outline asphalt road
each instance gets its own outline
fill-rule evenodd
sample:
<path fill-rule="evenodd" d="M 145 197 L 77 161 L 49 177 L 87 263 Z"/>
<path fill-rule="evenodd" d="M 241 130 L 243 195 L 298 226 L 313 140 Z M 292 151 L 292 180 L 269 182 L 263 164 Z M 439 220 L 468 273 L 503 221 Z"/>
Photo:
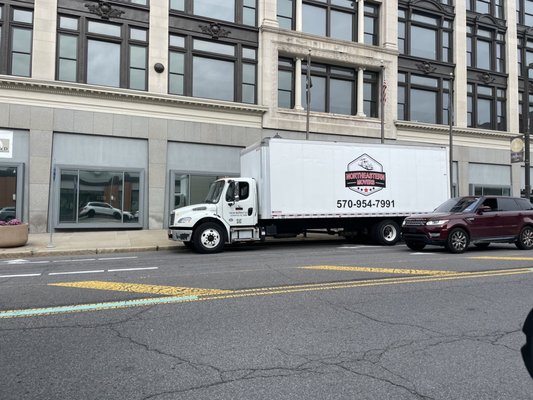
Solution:
<path fill-rule="evenodd" d="M 519 348 L 526 342 L 521 327 L 533 303 L 533 252 L 523 252 L 510 245 L 492 246 L 485 250 L 472 249 L 461 255 L 451 255 L 438 248 L 415 254 L 404 246 L 384 247 L 346 244 L 336 241 L 299 243 L 276 243 L 235 248 L 218 255 L 199 255 L 186 251 L 46 258 L 0 260 L 0 400 L 23 399 L 158 399 L 509 399 L 533 399 L 533 383 L 522 362 Z"/>

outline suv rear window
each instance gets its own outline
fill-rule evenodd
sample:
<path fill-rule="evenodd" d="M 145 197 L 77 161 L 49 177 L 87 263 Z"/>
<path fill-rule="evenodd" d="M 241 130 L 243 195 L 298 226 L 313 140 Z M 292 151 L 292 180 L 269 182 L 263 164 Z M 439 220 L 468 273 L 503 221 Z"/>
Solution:
<path fill-rule="evenodd" d="M 524 198 L 519 198 L 521 199 L 516 199 L 517 204 L 518 202 L 519 209 L 524 210 L 529 210 L 533 209 L 533 207 L 530 201 Z"/>

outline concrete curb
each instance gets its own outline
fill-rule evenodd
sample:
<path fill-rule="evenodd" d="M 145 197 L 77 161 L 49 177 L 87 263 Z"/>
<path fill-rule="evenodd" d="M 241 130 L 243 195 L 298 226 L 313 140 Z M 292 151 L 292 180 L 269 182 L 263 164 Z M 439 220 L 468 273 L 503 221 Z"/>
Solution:
<path fill-rule="evenodd" d="M 151 246 L 143 246 L 119 248 L 98 248 L 76 249 L 30 249 L 17 251 L 1 252 L 0 250 L 0 259 L 17 258 L 42 257 L 68 255 L 80 255 L 103 254 L 138 252 L 140 252 L 174 250 L 183 247 L 182 245 L 153 245 Z"/>

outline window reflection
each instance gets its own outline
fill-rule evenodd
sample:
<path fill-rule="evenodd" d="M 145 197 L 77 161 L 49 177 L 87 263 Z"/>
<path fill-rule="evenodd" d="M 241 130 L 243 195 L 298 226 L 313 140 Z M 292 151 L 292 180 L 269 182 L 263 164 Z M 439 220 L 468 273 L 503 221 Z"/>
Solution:
<path fill-rule="evenodd" d="M 234 62 L 211 59 L 202 57 L 193 57 L 193 96 L 222 100 L 234 101 Z"/>
<path fill-rule="evenodd" d="M 16 218 L 16 199 L 17 177 L 17 169 L 14 167 L 0 167 L 0 221 L 6 222 Z"/>
<path fill-rule="evenodd" d="M 211 175 L 193 175 L 185 174 L 177 175 L 176 173 L 174 180 L 174 199 L 171 207 L 174 209 L 196 204 L 204 203 L 211 184 L 216 180 L 220 178 L 219 176 Z"/>
<path fill-rule="evenodd" d="M 88 48 L 87 83 L 107 86 L 118 87 L 120 86 L 120 44 L 94 40 L 88 40 Z"/>
<path fill-rule="evenodd" d="M 205 0 L 194 0 L 194 14 L 197 15 L 219 19 L 228 21 L 233 22 L 235 21 L 235 1 Z"/>
<path fill-rule="evenodd" d="M 140 173 L 136 172 L 79 170 L 62 170 L 60 174 L 61 178 L 60 187 L 59 221 L 66 223 L 91 224 L 122 223 L 139 223 L 140 191 Z"/>

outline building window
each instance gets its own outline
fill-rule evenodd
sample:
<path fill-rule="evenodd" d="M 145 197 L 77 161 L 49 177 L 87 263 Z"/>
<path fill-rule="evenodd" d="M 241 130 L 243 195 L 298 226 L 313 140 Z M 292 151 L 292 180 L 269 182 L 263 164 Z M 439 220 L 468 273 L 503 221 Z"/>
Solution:
<path fill-rule="evenodd" d="M 170 10 L 181 12 L 188 14 L 236 23 L 251 26 L 257 26 L 257 9 L 256 0 L 227 0 L 223 1 L 217 0 L 170 0 Z"/>
<path fill-rule="evenodd" d="M 533 26 L 533 0 L 516 0 L 516 9 L 517 23 L 526 26 Z"/>
<path fill-rule="evenodd" d="M 441 15 L 435 15 L 420 11 L 403 9 L 399 9 L 398 34 L 398 43 L 400 54 L 427 59 L 451 63 L 452 59 L 453 25 L 453 17 Z"/>
<path fill-rule="evenodd" d="M 506 130 L 506 118 L 505 111 L 506 93 L 505 89 L 483 85 L 475 83 L 468 83 L 467 88 L 467 126 L 470 127 L 494 130 Z"/>
<path fill-rule="evenodd" d="M 398 73 L 398 118 L 401 120 L 413 121 L 436 124 L 448 124 L 448 110 L 450 87 L 450 82 L 449 78 L 424 76 L 405 72 Z"/>
<path fill-rule="evenodd" d="M 67 226 L 71 224 L 97 226 L 139 224 L 141 204 L 141 173 L 137 171 L 119 171 L 80 169 L 60 169 L 59 175 L 60 181 L 59 212 L 59 220 L 60 226 Z"/>
<path fill-rule="evenodd" d="M 346 0 L 302 0 L 302 31 L 306 33 L 342 40 L 351 41 L 357 41 L 357 15 L 358 7 L 357 2 Z M 371 45 L 379 45 L 379 5 L 369 2 L 365 2 L 364 11 L 364 43 Z M 295 29 L 296 0 L 277 0 L 277 17 L 280 28 L 287 29 Z"/>
<path fill-rule="evenodd" d="M 169 93 L 188 96 L 240 102 L 252 104 L 256 104 L 257 60 L 257 49 L 243 44 L 203 39 L 191 36 L 186 36 L 171 34 L 169 38 Z"/>
<path fill-rule="evenodd" d="M 10 75 L 29 77 L 31 76 L 32 42 L 33 36 L 33 10 L 8 4 L 0 5 L 0 50 L 5 56 L 0 58 L 0 73 Z"/>
<path fill-rule="evenodd" d="M 311 78 L 311 97 L 310 110 L 312 111 L 351 115 L 355 115 L 355 95 L 356 71 L 352 69 L 312 63 L 310 72 Z M 302 61 L 302 71 L 301 98 L 306 99 L 306 84 L 307 66 L 305 61 Z M 303 102 L 304 110 L 307 106 L 307 102 Z"/>
<path fill-rule="evenodd" d="M 503 6 L 504 0 L 466 0 L 466 9 L 469 11 L 475 12 L 479 14 L 489 14 L 495 17 L 500 19 L 504 19 L 504 8 Z"/>
<path fill-rule="evenodd" d="M 68 15 L 59 15 L 58 22 L 57 79 L 63 81 L 77 82 L 114 87 L 124 87 L 137 90 L 147 90 L 148 34 L 147 27 L 93 20 L 82 16 Z"/>
<path fill-rule="evenodd" d="M 311 111 L 323 112 L 349 115 L 353 115 L 357 112 L 355 98 L 357 75 L 355 69 L 312 63 L 310 72 L 311 78 Z M 278 62 L 278 108 L 293 108 L 295 103 L 294 81 L 295 77 L 295 64 L 292 59 L 280 58 Z M 365 70 L 363 86 L 363 102 L 364 112 L 368 117 L 378 117 L 378 73 Z M 303 60 L 301 76 L 301 95 L 303 109 L 307 108 L 307 65 Z"/>
<path fill-rule="evenodd" d="M 467 25 L 467 66 L 469 67 L 498 72 L 505 73 L 505 32 L 500 32 L 494 27 L 491 28 L 471 25 Z"/>

